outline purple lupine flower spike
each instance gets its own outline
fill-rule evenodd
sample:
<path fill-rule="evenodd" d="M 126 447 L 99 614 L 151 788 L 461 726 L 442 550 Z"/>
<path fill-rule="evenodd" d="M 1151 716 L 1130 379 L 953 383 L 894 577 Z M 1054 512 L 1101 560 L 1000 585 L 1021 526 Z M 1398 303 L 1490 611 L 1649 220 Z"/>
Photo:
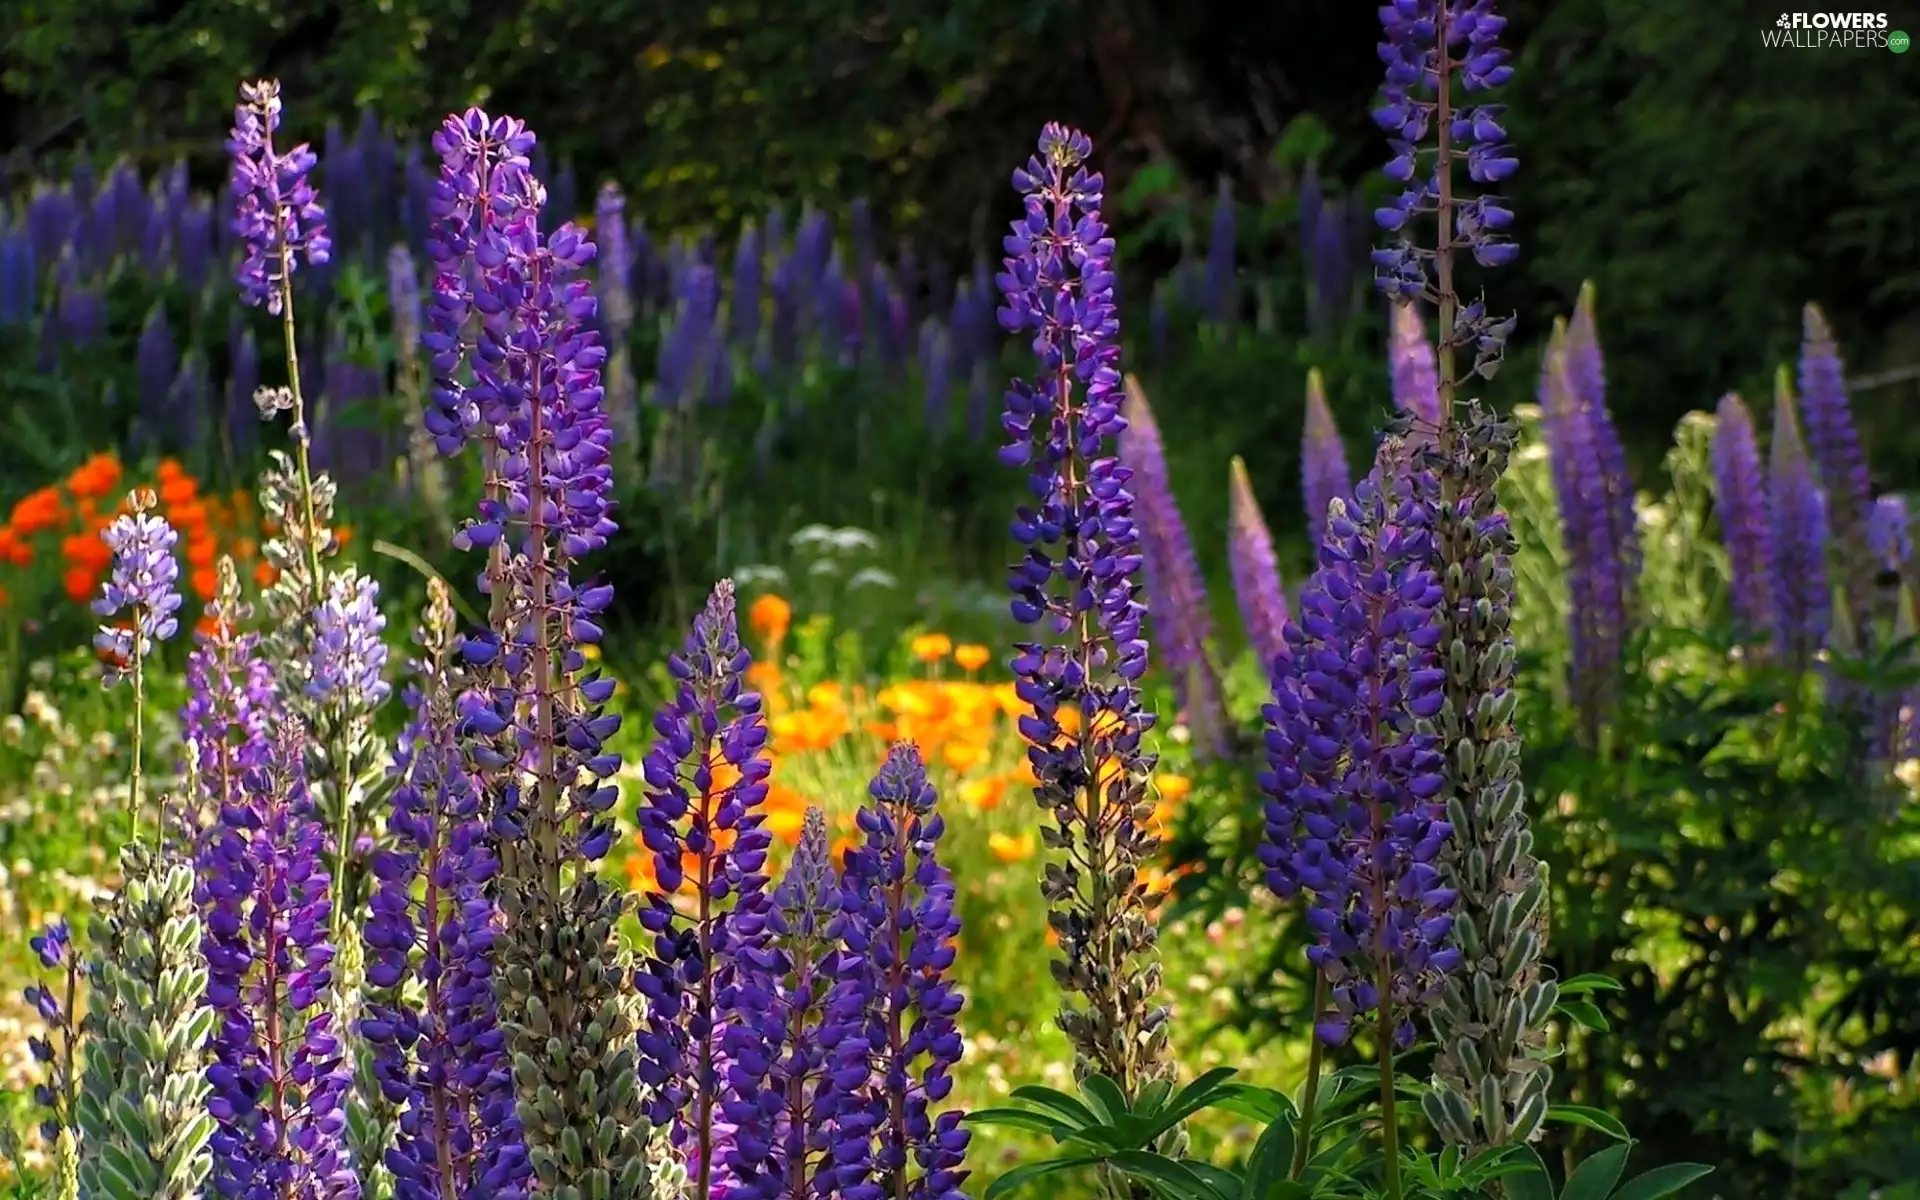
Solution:
<path fill-rule="evenodd" d="M 207 906 L 205 952 L 209 970 L 207 1001 L 216 1013 L 208 1108 L 217 1125 L 212 1141 L 214 1186 L 224 1195 L 273 1194 L 307 1200 L 353 1200 L 361 1186 L 347 1162 L 343 1102 L 351 1080 L 342 1045 L 325 1000 L 332 983 L 333 947 L 327 939 L 331 908 L 326 832 L 314 814 L 303 769 L 304 733 L 290 721 L 274 729 L 265 761 L 244 773 L 242 802 L 224 805 L 202 856 L 201 875 Z"/>
<path fill-rule="evenodd" d="M 866 1018 L 867 1042 L 873 1049 L 873 1071 L 862 1108 L 876 1120 L 865 1188 L 854 1184 L 847 1195 L 905 1196 L 912 1200 L 962 1200 L 961 1185 L 969 1173 L 961 1168 L 970 1137 L 955 1109 L 935 1114 L 934 1107 L 950 1094 L 963 1043 L 956 1021 L 964 1000 L 949 977 L 960 929 L 951 874 L 936 860 L 944 824 L 918 748 L 896 743 L 868 789 L 870 802 L 856 816 L 864 842 L 846 854 L 844 934 L 847 950 L 869 965 L 872 983 Z"/>
<path fill-rule="evenodd" d="M 1023 548 L 1022 561 L 1010 570 L 1011 614 L 1041 639 L 1016 643 L 1016 693 L 1033 710 L 1019 721 L 1036 781 L 1035 800 L 1051 816 L 1048 840 L 1115 874 L 1104 887 L 1089 888 L 1072 856 L 1050 862 L 1042 888 L 1061 942 L 1057 969 L 1070 988 L 1058 1021 L 1073 1044 L 1080 1069 L 1107 1075 L 1128 1096 L 1169 1073 L 1165 1011 L 1151 1000 L 1160 990 L 1157 951 L 1139 871 L 1158 845 L 1152 831 L 1138 819 L 1153 758 L 1141 743 L 1154 718 L 1143 706 L 1137 683 L 1148 665 L 1136 575 L 1141 563 L 1129 468 L 1110 453 L 1108 439 L 1121 433 L 1118 319 L 1112 305 L 1112 241 L 1101 218 L 1103 177 L 1087 168 L 1092 141 L 1079 132 L 1052 123 L 1043 129 L 1036 154 L 1012 175 L 1024 209 L 1005 239 L 999 324 L 1010 333 L 1027 335 L 1040 364 L 1035 381 L 1015 380 L 1005 396 L 1003 463 L 1027 469 L 1034 504 L 1017 509 L 1011 532 Z M 1075 707 L 1082 721 L 1069 737 L 1058 714 L 1063 705 Z M 1124 924 L 1132 935 L 1121 940 L 1092 934 Z"/>
<path fill-rule="evenodd" d="M 1273 703 L 1267 707 L 1266 839 L 1259 852 L 1271 889 L 1283 899 L 1305 893 L 1310 961 L 1329 983 L 1331 1009 L 1318 1015 L 1315 1034 L 1330 1045 L 1345 1042 L 1356 1018 L 1380 1007 L 1384 982 L 1400 1042 L 1411 1041 L 1414 1017 L 1437 995 L 1445 974 L 1460 964 L 1460 952 L 1448 943 L 1454 893 L 1443 885 L 1433 862 L 1452 831 L 1444 817 L 1444 761 L 1427 723 L 1441 708 L 1445 675 L 1436 655 L 1440 586 L 1428 564 L 1430 511 L 1421 499 L 1384 494 L 1382 471 L 1361 482 L 1352 500 L 1333 504 L 1315 573 L 1300 596 L 1300 623 L 1287 628 L 1294 669 L 1280 673 Z"/>
<path fill-rule="evenodd" d="M 1765 482 L 1752 417 L 1740 396 L 1730 393 L 1719 402 L 1711 450 L 1718 516 L 1731 570 L 1730 595 L 1735 624 L 1746 636 L 1770 636 L 1774 628 L 1772 531 Z"/>
<path fill-rule="evenodd" d="M 1417 303 L 1393 305 L 1391 316 L 1390 360 L 1393 398 L 1398 409 L 1411 413 L 1430 430 L 1438 427 L 1446 416 L 1441 412 L 1437 368 L 1433 346 L 1428 337 L 1424 319 Z"/>
<path fill-rule="evenodd" d="M 343 703 L 355 708 L 372 708 L 385 700 L 391 690 L 383 675 L 389 653 L 381 636 L 387 620 L 378 607 L 378 583 L 371 579 L 344 573 L 331 576 L 329 595 L 314 615 L 314 638 L 311 652 L 312 676 L 308 692 L 317 698 L 339 693 Z"/>
<path fill-rule="evenodd" d="M 1306 392 L 1306 406 L 1301 455 L 1303 496 L 1308 530 L 1315 538 L 1324 526 L 1329 505 L 1334 498 L 1346 498 L 1352 494 L 1352 481 L 1346 450 L 1326 399 L 1322 377 L 1317 368 L 1309 371 Z"/>
<path fill-rule="evenodd" d="M 78 1114 L 81 1062 L 77 1001 L 83 963 L 72 947 L 69 925 L 62 919 L 54 919 L 29 939 L 29 948 L 42 969 L 55 973 L 55 983 L 38 982 L 25 988 L 24 999 L 40 1020 L 46 1036 L 29 1036 L 28 1053 L 33 1062 L 46 1068 L 46 1077 L 32 1088 L 33 1102 L 44 1114 L 38 1129 L 46 1145 L 71 1150 L 73 1140 L 79 1138 Z M 77 1194 L 77 1161 L 55 1159 L 56 1187 L 64 1187 L 66 1196 Z"/>
<path fill-rule="evenodd" d="M 318 160 L 305 142 L 281 154 L 272 143 L 281 120 L 281 100 L 277 80 L 244 84 L 228 144 L 232 162 L 232 190 L 238 200 L 233 229 L 243 244 L 243 257 L 236 276 L 244 301 L 279 316 L 291 273 L 301 257 L 313 268 L 325 265 L 330 256 L 325 213 L 307 176 Z"/>
<path fill-rule="evenodd" d="M 132 512 L 120 514 L 101 535 L 114 554 L 112 572 L 92 606 L 93 613 L 107 619 L 126 613 L 129 626 L 102 626 L 92 642 L 105 658 L 103 675 L 109 686 L 129 676 L 159 643 L 172 637 L 178 629 L 177 615 L 183 600 L 177 589 L 178 565 L 172 554 L 178 535 L 164 517 L 149 510 L 154 501 L 150 492 L 136 492 Z"/>
<path fill-rule="evenodd" d="M 1799 430 L 1795 402 L 1784 368 L 1777 379 L 1769 473 L 1773 551 L 1773 592 L 1776 611 L 1773 646 L 1780 661 L 1793 670 L 1806 670 L 1825 646 L 1832 619 L 1830 583 L 1827 569 L 1828 501 L 1816 482 Z"/>
<path fill-rule="evenodd" d="M 181 712 L 182 739 L 197 750 L 201 785 L 215 819 L 223 806 L 245 803 L 242 780 L 247 771 L 266 764 L 272 728 L 282 716 L 271 665 L 260 652 L 260 635 L 242 631 L 252 612 L 244 601 L 234 560 L 224 556 L 217 565 L 215 594 L 207 609 L 212 627 L 196 635 L 196 647 L 189 656 L 186 675 L 188 698 Z"/>
<path fill-rule="evenodd" d="M 464 762 L 458 744 L 457 639 L 448 588 L 435 579 L 421 633 L 416 685 L 406 695 L 412 718 L 395 751 L 390 848 L 375 853 L 372 870 L 377 881 L 364 934 L 370 998 L 357 1030 L 373 1049 L 373 1074 L 386 1101 L 406 1108 L 385 1162 L 395 1175 L 397 1194 L 407 1200 L 444 1196 L 506 1195 L 524 1186 L 528 1167 L 493 995 L 491 953 L 500 918 L 486 888 L 499 865 L 486 832 L 481 788 Z M 402 988 L 406 981 L 418 978 L 422 992 L 415 1003 Z"/>
<path fill-rule="evenodd" d="M 1272 538 L 1257 501 L 1243 460 L 1235 455 L 1230 464 L 1230 495 L 1228 537 L 1228 554 L 1231 577 L 1247 637 L 1258 658 L 1271 675 L 1282 669 L 1290 651 L 1284 633 L 1290 617 Z"/>
<path fill-rule="evenodd" d="M 1617 685 L 1627 621 L 1625 570 L 1621 543 L 1616 537 L 1620 516 L 1617 506 L 1617 485 L 1610 482 L 1601 440 L 1573 378 L 1568 327 L 1557 321 L 1542 368 L 1541 399 L 1543 426 L 1565 542 L 1569 556 L 1571 681 L 1584 735 L 1591 745 L 1610 710 Z"/>
<path fill-rule="evenodd" d="M 1851 409 L 1844 367 L 1831 327 L 1818 306 L 1808 303 L 1803 312 L 1803 340 L 1797 371 L 1806 442 L 1818 481 L 1826 497 L 1828 525 L 1841 568 L 1850 628 L 1861 639 L 1873 638 L 1876 620 L 1885 614 L 1866 541 L 1871 501 L 1868 465 Z"/>
<path fill-rule="evenodd" d="M 1196 735 L 1195 750 L 1201 758 L 1227 756 L 1228 721 L 1221 682 L 1209 655 L 1215 634 L 1204 582 L 1189 533 L 1172 491 L 1162 436 L 1144 390 L 1134 376 L 1126 376 L 1125 427 L 1118 440 L 1120 462 L 1132 472 L 1132 493 L 1152 630 L 1161 648 L 1160 663 L 1173 679 L 1176 698 Z"/>
<path fill-rule="evenodd" d="M 1232 321 L 1238 307 L 1237 255 L 1235 209 L 1230 179 L 1223 176 L 1219 183 L 1214 209 L 1206 260 L 1206 291 L 1208 316 L 1215 324 L 1226 325 Z"/>
<path fill-rule="evenodd" d="M 667 662 L 678 692 L 653 720 L 657 738 L 642 767 L 648 789 L 636 814 L 642 841 L 652 855 L 656 890 L 638 916 L 651 941 L 634 986 L 650 1002 L 647 1025 L 640 1035 L 640 1079 L 650 1090 L 649 1116 L 656 1126 L 668 1125 L 697 1180 L 695 1195 L 707 1196 L 718 1159 L 713 1142 L 714 1116 L 740 1100 L 718 1065 L 722 1029 L 741 1004 L 729 959 L 766 963 L 768 938 L 765 864 L 771 840 L 762 807 L 772 766 L 761 697 L 744 686 L 750 656 L 739 640 L 733 585 L 722 579 L 695 622 L 681 650 Z M 695 893 L 692 915 L 681 914 L 671 899 L 686 884 Z"/>
<path fill-rule="evenodd" d="M 1598 336 L 1594 285 L 1590 280 L 1583 285 L 1566 332 L 1566 359 L 1569 381 L 1582 410 L 1604 478 L 1607 500 L 1608 536 L 1620 568 L 1620 609 L 1626 614 L 1639 573 L 1641 556 L 1639 549 L 1633 487 L 1623 444 L 1607 407 L 1604 359 Z"/>
<path fill-rule="evenodd" d="M 766 922 L 772 939 L 735 957 L 735 1007 L 724 1037 L 728 1089 L 721 1115 L 732 1131 L 721 1157 L 738 1197 L 765 1200 L 838 1194 L 859 1184 L 871 1165 L 871 1138 L 879 1116 L 861 1093 L 873 1076 L 866 1018 L 873 989 L 871 963 L 845 946 L 845 930 L 851 919 L 840 873 L 833 865 L 824 813 L 810 807 L 796 851 L 772 899 Z"/>

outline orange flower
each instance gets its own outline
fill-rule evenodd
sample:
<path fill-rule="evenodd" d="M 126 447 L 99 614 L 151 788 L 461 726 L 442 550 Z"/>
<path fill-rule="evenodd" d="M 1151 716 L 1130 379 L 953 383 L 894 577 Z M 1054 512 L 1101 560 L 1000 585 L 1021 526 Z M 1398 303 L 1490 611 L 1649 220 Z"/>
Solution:
<path fill-rule="evenodd" d="M 9 522 L 17 535 L 23 539 L 50 528 L 63 518 L 64 512 L 59 491 L 53 487 L 44 487 L 28 494 L 15 504 Z"/>
<path fill-rule="evenodd" d="M 1192 781 L 1188 777 L 1171 773 L 1162 773 L 1155 776 L 1161 797 L 1170 804 L 1178 804 L 1190 794 L 1192 789 Z"/>
<path fill-rule="evenodd" d="M 931 633 L 915 636 L 910 643 L 910 651 L 915 658 L 923 663 L 930 664 L 936 663 L 947 657 L 953 651 L 953 643 L 947 635 L 940 633 Z"/>
<path fill-rule="evenodd" d="M 197 568 L 211 568 L 217 555 L 217 542 L 213 537 L 203 535 L 190 539 L 186 553 L 186 559 L 190 566 Z"/>
<path fill-rule="evenodd" d="M 969 643 L 956 646 L 953 651 L 954 662 L 969 673 L 977 671 L 991 661 L 992 653 L 990 649 L 983 645 Z"/>
<path fill-rule="evenodd" d="M 790 787 L 774 781 L 769 786 L 764 802 L 766 817 L 765 827 L 772 836 L 790 845 L 798 843 L 808 805 L 805 797 Z"/>
<path fill-rule="evenodd" d="M 336 549 L 344 550 L 351 543 L 354 533 L 352 526 L 342 525 L 331 531 L 333 544 Z"/>
<path fill-rule="evenodd" d="M 771 696 L 782 686 L 782 674 L 778 665 L 772 662 L 758 661 L 749 665 L 745 674 L 745 681 L 754 690 L 764 695 Z"/>
<path fill-rule="evenodd" d="M 74 603 L 86 603 L 91 599 L 98 584 L 98 575 L 87 567 L 74 566 L 66 569 L 63 576 L 63 589 Z"/>
<path fill-rule="evenodd" d="M 205 533 L 208 525 L 208 513 L 205 505 L 198 500 L 190 500 L 170 507 L 167 513 L 169 522 L 190 537 Z"/>
<path fill-rule="evenodd" d="M 88 500 L 102 498 L 110 494 L 119 482 L 122 467 L 111 453 L 99 453 L 92 456 L 71 473 L 67 482 L 68 490 L 77 498 Z"/>
<path fill-rule="evenodd" d="M 159 491 L 159 499 L 171 510 L 180 508 L 189 504 L 198 498 L 198 486 L 195 480 L 190 476 L 179 474 L 169 477 L 163 472 L 160 476 L 162 482 Z"/>
<path fill-rule="evenodd" d="M 989 835 L 988 844 L 990 850 L 1002 863 L 1011 863 L 1023 861 L 1033 855 L 1035 848 L 1035 839 L 1031 833 L 1023 833 L 1016 838 L 999 832 L 995 832 Z"/>
<path fill-rule="evenodd" d="M 277 580 L 279 573 L 278 569 L 269 562 L 262 560 L 255 565 L 254 576 L 256 584 L 262 588 L 269 587 Z"/>
<path fill-rule="evenodd" d="M 983 765 L 990 757 L 989 747 L 981 743 L 969 741 L 952 741 L 943 747 L 941 755 L 947 766 L 959 773 L 966 773 Z"/>
<path fill-rule="evenodd" d="M 63 557 L 70 567 L 84 568 L 96 573 L 103 570 L 111 563 L 112 551 L 96 531 L 72 534 L 62 539 L 61 548 Z"/>
<path fill-rule="evenodd" d="M 190 574 L 190 584 L 195 594 L 203 600 L 211 599 L 217 590 L 217 573 L 212 567 L 193 569 Z"/>
<path fill-rule="evenodd" d="M 755 599 L 749 609 L 748 616 L 749 626 L 762 640 L 769 649 L 778 646 L 789 630 L 792 616 L 792 607 L 788 601 L 774 593 L 766 593 Z"/>
<path fill-rule="evenodd" d="M 163 483 L 168 482 L 185 477 L 185 472 L 178 460 L 171 457 L 164 457 L 159 463 L 156 470 L 156 476 Z"/>
<path fill-rule="evenodd" d="M 990 811 L 998 807 L 1003 801 L 1008 779 L 1002 776 L 991 776 L 980 779 L 962 781 L 959 790 L 960 798 L 971 807 L 984 811 Z"/>

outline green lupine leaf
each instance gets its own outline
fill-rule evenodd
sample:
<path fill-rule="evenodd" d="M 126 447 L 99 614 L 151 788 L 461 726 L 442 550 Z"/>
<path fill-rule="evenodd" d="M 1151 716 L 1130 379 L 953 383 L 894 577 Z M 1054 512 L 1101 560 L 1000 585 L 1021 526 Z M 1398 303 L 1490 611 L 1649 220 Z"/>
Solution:
<path fill-rule="evenodd" d="M 1615 1193 L 1611 1200 L 1658 1200 L 1678 1193 L 1688 1185 L 1712 1173 L 1712 1167 L 1691 1163 L 1679 1163 L 1661 1166 L 1630 1180 Z"/>
<path fill-rule="evenodd" d="M 1621 1142 L 1583 1160 L 1569 1176 L 1560 1196 L 1560 1200 L 1607 1200 L 1623 1173 L 1632 1143 Z"/>
<path fill-rule="evenodd" d="M 982 1200 L 994 1200 L 1045 1176 L 1092 1165 L 1102 1161 L 1099 1156 L 1078 1156 L 1024 1164 L 1009 1171 L 994 1180 L 983 1195 Z"/>
<path fill-rule="evenodd" d="M 1551 1105 L 1547 1111 L 1545 1119 L 1589 1128 L 1620 1141 L 1630 1141 L 1630 1134 L 1619 1120 L 1603 1110 L 1577 1105 Z"/>

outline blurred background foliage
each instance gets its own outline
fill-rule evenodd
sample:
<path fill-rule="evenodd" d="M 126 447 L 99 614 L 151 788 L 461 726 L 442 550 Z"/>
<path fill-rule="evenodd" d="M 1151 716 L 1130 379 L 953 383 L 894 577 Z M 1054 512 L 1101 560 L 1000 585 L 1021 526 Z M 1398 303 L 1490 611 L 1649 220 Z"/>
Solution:
<path fill-rule="evenodd" d="M 424 133 L 445 111 L 474 101 L 520 114 L 584 181 L 618 178 L 653 229 L 730 228 L 771 201 L 833 204 L 870 196 L 882 230 L 948 262 L 996 249 L 998 224 L 1013 204 L 1004 176 L 1044 118 L 1076 122 L 1094 134 L 1117 186 L 1157 163 L 1202 198 L 1223 173 L 1243 200 L 1277 204 L 1290 192 L 1290 168 L 1271 153 L 1292 121 L 1311 113 L 1330 134 L 1320 168 L 1331 181 L 1365 182 L 1383 154 L 1366 114 L 1378 78 L 1372 5 L 1295 0 L 1252 6 L 1226 0 L 724 0 L 702 3 L 428 0 L 18 0 L 0 7 L 0 139 L 8 188 L 62 169 L 75 153 L 129 157 L 153 170 L 186 152 L 203 184 L 216 182 L 236 77 L 275 74 L 285 81 L 295 134 L 309 137 L 367 107 L 400 133 Z M 1761 48 L 1773 8 L 1693 0 L 1507 0 L 1519 68 L 1508 98 L 1523 169 L 1514 188 L 1523 261 L 1498 290 L 1536 343 L 1585 278 L 1597 281 L 1615 370 L 1615 413 L 1649 469 L 1679 414 L 1743 383 L 1753 391 L 1791 347 L 1800 302 L 1821 302 L 1867 380 L 1920 361 L 1920 211 L 1910 201 L 1920 188 L 1920 58 Z M 1861 402 L 1865 426 L 1889 470 L 1920 462 L 1910 381 L 1873 388 Z M 1126 267 L 1155 272 L 1178 248 L 1137 246 Z M 1531 387 L 1530 371 L 1512 370 L 1493 390 L 1508 399 Z"/>

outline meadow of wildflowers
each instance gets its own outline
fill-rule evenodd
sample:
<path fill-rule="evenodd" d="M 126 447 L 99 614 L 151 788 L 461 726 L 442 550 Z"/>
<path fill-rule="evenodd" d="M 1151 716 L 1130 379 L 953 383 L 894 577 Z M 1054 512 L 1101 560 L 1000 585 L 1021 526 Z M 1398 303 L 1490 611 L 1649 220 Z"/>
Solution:
<path fill-rule="evenodd" d="M 1608 405 L 1599 298 L 1584 288 L 1539 362 L 1538 403 L 1501 415 L 1474 394 L 1500 367 L 1517 323 L 1471 291 L 1519 254 L 1499 185 L 1520 167 L 1496 93 L 1513 75 L 1493 0 L 1396 0 L 1380 10 L 1389 199 L 1302 197 L 1309 323 L 1323 338 L 1354 293 L 1355 213 L 1385 234 L 1370 263 L 1392 314 L 1375 375 L 1389 414 L 1356 460 L 1316 368 L 1305 376 L 1297 495 L 1222 455 L 1217 528 L 1182 510 L 1180 402 L 1124 368 L 1116 241 L 1093 140 L 1050 122 L 1010 178 L 1019 203 L 999 265 L 942 282 L 909 257 L 883 262 L 861 205 L 843 242 L 820 211 L 747 223 L 733 246 L 649 239 L 636 198 L 603 186 L 588 213 L 523 121 L 468 108 L 409 151 L 374 127 L 291 145 L 277 82 L 241 86 L 218 206 L 172 174 L 42 187 L 0 227 L 0 320 L 116 439 L 15 502 L 0 532 L 0 898 L 12 1008 L 0 1008 L 6 1184 L 22 1196 L 990 1199 L 1042 1181 L 1075 1194 L 1184 1200 L 1920 1196 L 1920 561 L 1903 499 L 1874 493 L 1833 331 L 1809 304 L 1797 376 L 1783 368 L 1765 427 L 1737 394 L 1680 426 L 1663 489 L 1635 486 Z M 964 601 L 886 570 L 865 530 L 801 527 L 782 568 L 721 500 L 717 443 L 748 447 L 735 483 L 840 467 L 792 462 L 809 398 L 862 374 L 913 400 L 841 422 L 909 421 L 1012 481 L 975 483 L 1013 544 L 1005 576 Z M 1220 192 L 1207 251 L 1151 293 L 1147 357 L 1165 355 L 1171 293 L 1213 339 L 1244 336 L 1232 193 Z M 674 630 L 662 655 L 633 634 L 636 522 Z M 117 330 L 133 333 L 126 405 L 95 361 Z M 905 542 L 943 535 L 874 499 L 875 526 Z M 131 327 L 117 299 L 142 272 L 162 282 Z"/>

